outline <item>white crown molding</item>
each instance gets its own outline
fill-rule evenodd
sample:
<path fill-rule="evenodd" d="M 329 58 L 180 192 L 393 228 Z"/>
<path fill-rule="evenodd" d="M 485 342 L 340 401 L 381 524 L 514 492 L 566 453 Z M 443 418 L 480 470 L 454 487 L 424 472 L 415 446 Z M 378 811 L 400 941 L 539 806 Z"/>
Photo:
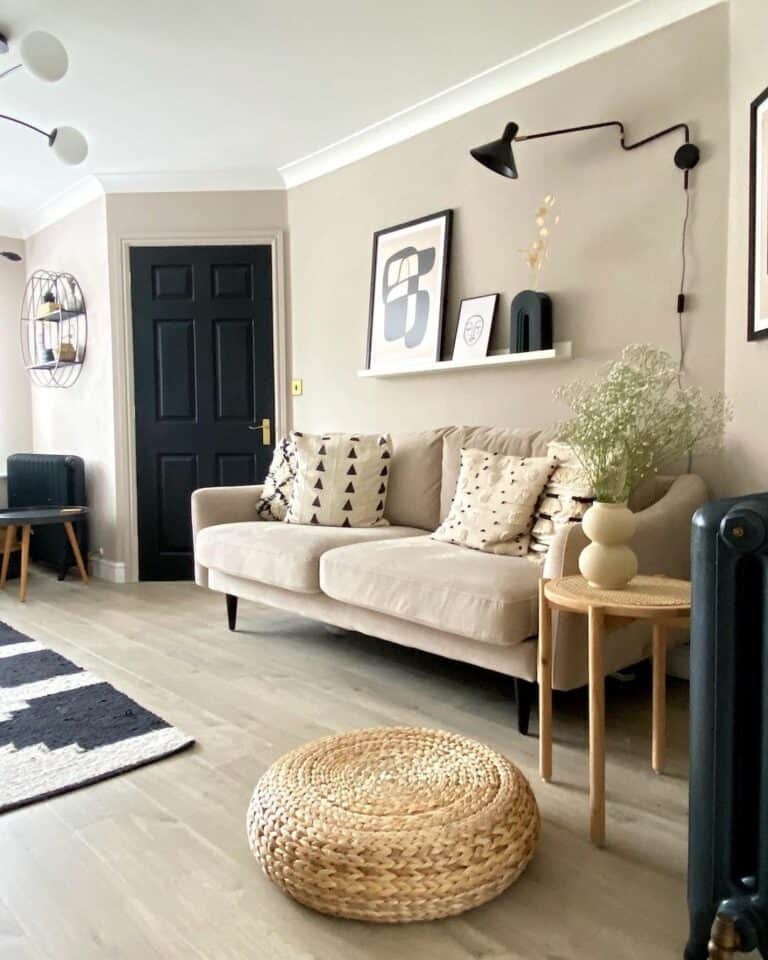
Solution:
<path fill-rule="evenodd" d="M 240 168 L 240 169 L 197 171 L 127 172 L 98 173 L 96 175 L 106 194 L 123 193 L 179 192 L 284 190 L 282 178 L 276 170 Z"/>
<path fill-rule="evenodd" d="M 95 199 L 103 195 L 104 191 L 98 180 L 92 175 L 87 175 L 65 190 L 44 203 L 34 210 L 20 217 L 22 233 L 22 237 L 26 239 L 56 222 Z"/>
<path fill-rule="evenodd" d="M 279 171 L 288 189 L 331 172 L 533 84 L 727 0 L 631 0 L 612 11 L 589 21 L 448 89 L 309 155 L 281 166 Z"/>
<path fill-rule="evenodd" d="M 14 211 L 4 209 L 0 208 L 0 236 L 15 239 L 24 239 L 23 221 L 20 215 Z"/>

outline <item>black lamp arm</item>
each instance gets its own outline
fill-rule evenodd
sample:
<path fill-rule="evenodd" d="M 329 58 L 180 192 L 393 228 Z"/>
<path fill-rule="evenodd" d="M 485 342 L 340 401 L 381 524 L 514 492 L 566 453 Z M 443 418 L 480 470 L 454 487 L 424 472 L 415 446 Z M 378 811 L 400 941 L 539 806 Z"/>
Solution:
<path fill-rule="evenodd" d="M 691 144 L 689 126 L 684 123 L 676 124 L 631 144 L 627 144 L 624 124 L 619 121 L 604 122 L 520 136 L 515 135 L 513 139 L 518 142 L 602 128 L 614 127 L 619 130 L 621 147 L 626 151 L 630 151 L 677 131 L 682 131 L 684 135 L 684 144 L 691 153 L 683 158 L 683 147 L 676 156 L 676 163 L 684 173 L 684 184 L 687 190 L 690 169 L 697 164 L 699 158 L 698 149 Z"/>
<path fill-rule="evenodd" d="M 51 138 L 55 132 L 50 133 L 44 130 L 22 120 L 8 115 L 0 114 L 0 120 L 6 120 L 18 124 L 34 131 L 46 137 L 51 143 Z"/>
<path fill-rule="evenodd" d="M 674 125 L 639 141 L 633 144 L 627 144 L 625 140 L 625 128 L 623 123 L 619 121 L 610 121 L 568 128 L 527 135 L 518 135 L 513 138 L 518 142 L 602 128 L 615 127 L 619 129 L 621 146 L 626 150 L 631 150 L 646 144 L 678 130 L 684 130 L 684 143 L 690 143 L 690 133 L 688 125 L 683 123 Z"/>

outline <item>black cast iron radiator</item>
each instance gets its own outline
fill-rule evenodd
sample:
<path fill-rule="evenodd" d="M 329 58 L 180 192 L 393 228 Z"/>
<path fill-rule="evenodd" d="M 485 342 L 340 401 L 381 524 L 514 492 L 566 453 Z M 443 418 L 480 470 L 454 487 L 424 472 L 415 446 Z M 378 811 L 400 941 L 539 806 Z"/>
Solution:
<path fill-rule="evenodd" d="M 8 457 L 8 507 L 49 506 L 87 506 L 84 463 L 80 457 L 68 455 L 38 454 L 15 454 Z M 30 555 L 33 560 L 53 565 L 58 569 L 60 579 L 64 578 L 74 559 L 62 525 L 36 527 L 30 545 Z M 84 557 L 88 557 L 88 537 L 87 518 L 72 522 Z"/>
<path fill-rule="evenodd" d="M 693 520 L 692 557 L 693 601 L 691 632 L 691 755 L 688 898 L 690 915 L 690 937 L 685 954 L 687 960 L 729 957 L 756 949 L 768 958 L 768 665 L 768 493 L 743 498 L 713 502 L 700 509 Z"/>

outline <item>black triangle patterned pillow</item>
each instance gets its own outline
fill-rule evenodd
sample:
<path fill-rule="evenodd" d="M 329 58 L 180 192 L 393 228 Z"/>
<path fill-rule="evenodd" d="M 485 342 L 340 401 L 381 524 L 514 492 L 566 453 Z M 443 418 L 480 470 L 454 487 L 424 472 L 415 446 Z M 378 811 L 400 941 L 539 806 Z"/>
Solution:
<path fill-rule="evenodd" d="M 295 432 L 290 435 L 295 451 L 297 468 L 286 518 L 291 523 L 346 527 L 368 527 L 387 524 L 384 515 L 392 452 L 390 435 L 364 435 L 356 434 L 314 435 Z"/>

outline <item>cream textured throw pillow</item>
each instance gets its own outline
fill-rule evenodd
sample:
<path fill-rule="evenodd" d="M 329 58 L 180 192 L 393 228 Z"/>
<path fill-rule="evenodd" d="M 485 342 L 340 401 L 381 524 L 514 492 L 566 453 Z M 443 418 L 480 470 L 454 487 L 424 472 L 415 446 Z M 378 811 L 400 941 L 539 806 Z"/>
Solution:
<path fill-rule="evenodd" d="M 536 509 L 536 515 L 530 545 L 530 556 L 543 559 L 557 533 L 569 524 L 581 522 L 585 513 L 595 499 L 594 493 L 572 448 L 566 444 L 554 442 L 547 445 L 547 454 L 555 459 L 557 463 Z"/>
<path fill-rule="evenodd" d="M 291 497 L 297 466 L 295 446 L 289 437 L 284 437 L 276 445 L 269 470 L 263 486 L 261 497 L 256 505 L 257 515 L 263 520 L 284 521 Z"/>
<path fill-rule="evenodd" d="M 465 546 L 482 551 L 513 556 L 525 556 L 528 551 L 535 507 L 555 466 L 555 461 L 548 458 L 525 458 L 472 449 L 462 449 L 456 492 L 449 513 L 441 525 L 432 535 L 433 539 Z"/>
<path fill-rule="evenodd" d="M 295 446 L 298 466 L 286 520 L 291 523 L 349 527 L 366 527 L 387 524 L 384 514 L 392 455 L 390 435 L 339 434 L 319 436 L 292 432 L 291 438 Z"/>

